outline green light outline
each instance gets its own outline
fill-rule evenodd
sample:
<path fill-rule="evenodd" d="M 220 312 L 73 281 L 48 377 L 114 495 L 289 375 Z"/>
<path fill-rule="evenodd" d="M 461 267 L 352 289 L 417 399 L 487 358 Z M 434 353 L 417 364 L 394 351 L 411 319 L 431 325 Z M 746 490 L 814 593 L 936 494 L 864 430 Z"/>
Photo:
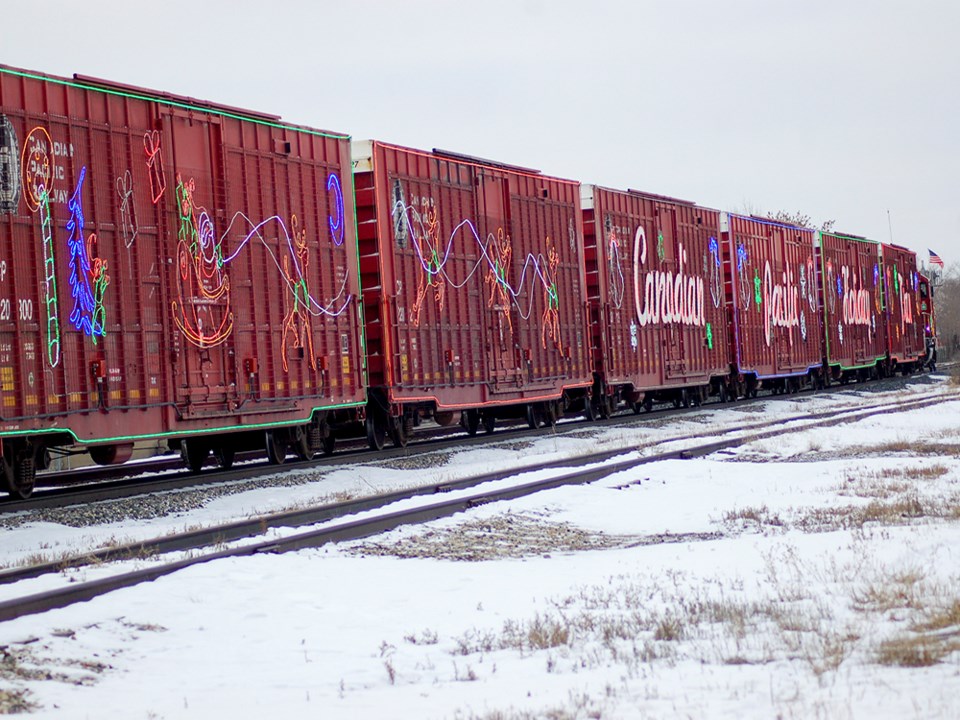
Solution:
<path fill-rule="evenodd" d="M 37 435 L 62 434 L 67 434 L 71 436 L 77 445 L 87 445 L 112 442 L 131 441 L 216 434 L 220 434 L 237 431 L 252 430 L 274 427 L 290 427 L 309 420 L 313 413 L 319 410 L 332 410 L 361 407 L 365 405 L 366 401 L 362 403 L 345 403 L 337 405 L 313 407 L 306 417 L 299 420 L 281 420 L 273 422 L 257 423 L 246 425 L 235 425 L 205 429 L 168 431 L 135 435 L 103 437 L 81 440 L 72 429 L 68 427 L 28 430 L 0 430 L 0 437 L 16 437 Z"/>
<path fill-rule="evenodd" d="M 225 108 L 215 107 L 201 107 L 178 101 L 142 93 L 124 91 L 92 85 L 81 84 L 64 78 L 52 77 L 26 71 L 0 66 L 0 73 L 28 79 L 51 83 L 68 87 L 115 96 L 145 101 L 178 108 L 250 122 L 265 126 L 296 131 L 321 137 L 351 140 L 350 135 L 314 129 L 271 121 L 230 111 Z"/>

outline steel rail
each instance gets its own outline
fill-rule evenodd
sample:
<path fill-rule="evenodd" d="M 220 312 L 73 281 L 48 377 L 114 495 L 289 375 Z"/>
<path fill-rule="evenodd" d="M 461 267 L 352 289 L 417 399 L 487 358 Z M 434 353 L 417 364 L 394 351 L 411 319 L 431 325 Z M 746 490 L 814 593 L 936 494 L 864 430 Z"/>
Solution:
<path fill-rule="evenodd" d="M 498 489 L 295 534 L 290 536 L 222 550 L 93 581 L 70 584 L 62 588 L 0 602 L 0 621 L 60 608 L 95 598 L 113 591 L 157 579 L 191 566 L 226 558 L 285 552 L 337 542 L 360 539 L 394 529 L 402 525 L 417 524 L 453 515 L 485 503 L 508 500 L 571 484 L 584 484 L 643 465 L 666 460 L 698 457 L 802 429 L 853 422 L 876 415 L 907 411 L 954 399 L 956 392 L 947 396 L 912 399 L 869 409 L 851 410 L 828 419 L 818 418 L 801 428 L 784 427 L 637 458 Z M 406 491 L 344 503 L 284 513 L 159 540 L 167 552 L 226 542 L 230 533 L 237 533 L 233 540 L 251 536 L 254 524 L 261 535 L 269 527 L 314 524 L 350 513 L 376 509 L 397 501 L 428 493 L 448 492 L 495 480 L 503 480 L 518 473 L 510 470 L 429 486 L 416 491 Z M 567 459 L 520 470 L 524 473 L 573 462 Z M 29 572 L 31 568 L 6 573 L 9 582 L 16 572 Z M 135 547 L 146 548 L 148 543 L 142 543 Z M 580 462 L 596 462 L 579 457 Z"/>
<path fill-rule="evenodd" d="M 122 499 L 164 491 L 187 490 L 217 483 L 227 483 L 253 479 L 266 475 L 277 475 L 314 467 L 319 468 L 341 464 L 345 461 L 378 463 L 386 460 L 466 446 L 500 442 L 506 438 L 544 437 L 540 429 L 505 428 L 494 436 L 484 434 L 471 437 L 456 431 L 452 438 L 450 432 L 441 432 L 433 438 L 426 437 L 405 448 L 393 448 L 378 452 L 356 449 L 307 461 L 294 461 L 279 465 L 268 465 L 264 462 L 256 462 L 226 470 L 208 470 L 199 474 L 190 474 L 182 466 L 166 474 L 145 480 L 139 477 L 78 487 L 67 487 L 38 492 L 26 500 L 8 499 L 0 502 L 0 513 L 13 513 Z M 579 432 L 585 428 L 631 426 L 645 422 L 631 414 L 622 414 L 611 418 L 595 421 L 587 426 L 576 423 L 563 423 L 552 429 L 556 435 Z M 687 409 L 671 409 L 657 412 L 659 418 L 682 417 Z M 772 395 L 750 400 L 737 401 L 736 407 L 772 399 L 781 400 L 781 396 Z M 712 433 L 736 432 L 751 425 L 746 424 Z M 822 418 L 850 409 L 838 409 L 819 413 Z M 862 389 L 858 384 L 848 389 L 855 392 Z M 703 437 L 701 433 L 686 436 L 690 438 Z M 865 407 L 878 407 L 884 404 L 879 403 Z M 754 424 L 755 428 L 764 425 L 768 422 Z"/>

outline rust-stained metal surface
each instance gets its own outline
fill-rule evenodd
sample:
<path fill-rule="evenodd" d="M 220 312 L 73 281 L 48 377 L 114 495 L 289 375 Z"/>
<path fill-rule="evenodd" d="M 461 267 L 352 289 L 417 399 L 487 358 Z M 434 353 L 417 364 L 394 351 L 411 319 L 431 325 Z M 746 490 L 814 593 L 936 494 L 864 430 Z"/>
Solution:
<path fill-rule="evenodd" d="M 359 293 L 348 138 L 277 123 L 275 118 L 89 79 L 55 79 L 0 66 L 0 419 L 0 432 L 69 431 L 83 442 L 301 421 L 316 410 L 364 402 Z"/>
<path fill-rule="evenodd" d="M 371 388 L 383 391 L 389 404 L 426 403 L 440 410 L 478 408 L 559 399 L 565 390 L 591 385 L 579 184 L 530 171 L 438 152 L 424 152 L 378 142 L 355 143 L 358 224 Z"/>
<path fill-rule="evenodd" d="M 730 345 L 732 358 L 738 373 L 761 379 L 804 375 L 821 366 L 821 330 L 819 318 L 819 298 L 814 257 L 814 231 L 758 218 L 724 214 L 721 220 L 724 260 L 730 282 L 727 286 L 726 298 L 731 320 Z"/>
<path fill-rule="evenodd" d="M 720 245 L 719 212 L 679 200 L 639 192 L 584 186 L 584 226 L 587 254 L 587 275 L 590 292 L 595 366 L 607 386 L 623 388 L 625 393 L 708 384 L 714 378 L 729 373 L 728 325 L 724 300 L 724 273 Z"/>

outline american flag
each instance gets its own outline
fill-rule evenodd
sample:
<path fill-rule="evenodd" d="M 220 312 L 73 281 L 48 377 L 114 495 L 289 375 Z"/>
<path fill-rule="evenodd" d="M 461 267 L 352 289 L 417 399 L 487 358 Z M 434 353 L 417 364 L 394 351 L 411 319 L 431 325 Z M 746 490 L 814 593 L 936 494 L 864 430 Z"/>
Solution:
<path fill-rule="evenodd" d="M 930 258 L 930 263 L 935 266 L 944 267 L 944 263 L 940 256 L 932 250 L 928 249 L 928 251 Z"/>

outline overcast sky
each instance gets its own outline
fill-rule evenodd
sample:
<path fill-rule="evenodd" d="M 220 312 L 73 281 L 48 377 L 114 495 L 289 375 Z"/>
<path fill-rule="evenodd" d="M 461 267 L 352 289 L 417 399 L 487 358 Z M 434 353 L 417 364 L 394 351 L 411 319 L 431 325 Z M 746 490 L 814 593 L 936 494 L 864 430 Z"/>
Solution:
<path fill-rule="evenodd" d="M 638 188 L 729 210 L 804 212 L 817 223 L 834 218 L 837 230 L 896 241 L 917 251 L 923 261 L 931 247 L 949 263 L 960 262 L 960 8 L 958 0 L 802 0 L 681 0 L 604 2 L 600 0 L 365 1 L 333 3 L 322 0 L 166 0 L 162 2 L 45 0 L 4 4 L 1 64 L 68 76 L 79 73 L 273 113 L 288 121 L 426 149 L 437 147 L 541 169 L 545 173 L 618 188 Z"/>

